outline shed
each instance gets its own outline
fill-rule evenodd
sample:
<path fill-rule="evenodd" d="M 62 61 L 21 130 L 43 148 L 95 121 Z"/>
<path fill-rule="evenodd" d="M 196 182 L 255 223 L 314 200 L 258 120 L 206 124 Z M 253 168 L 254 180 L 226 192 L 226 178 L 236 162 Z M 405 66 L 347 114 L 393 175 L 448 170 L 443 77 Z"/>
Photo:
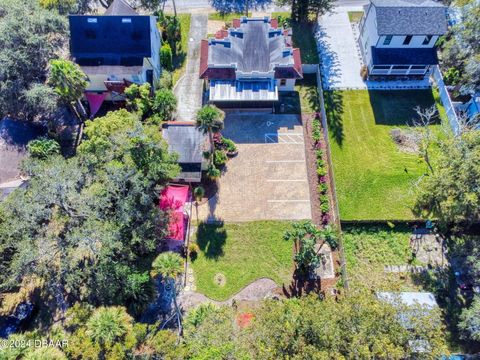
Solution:
<path fill-rule="evenodd" d="M 196 128 L 193 122 L 169 122 L 163 125 L 163 136 L 167 143 L 170 151 L 178 154 L 178 162 L 181 168 L 181 172 L 175 180 L 187 182 L 200 182 L 202 169 L 205 164 L 203 153 L 207 148 L 208 137 Z"/>

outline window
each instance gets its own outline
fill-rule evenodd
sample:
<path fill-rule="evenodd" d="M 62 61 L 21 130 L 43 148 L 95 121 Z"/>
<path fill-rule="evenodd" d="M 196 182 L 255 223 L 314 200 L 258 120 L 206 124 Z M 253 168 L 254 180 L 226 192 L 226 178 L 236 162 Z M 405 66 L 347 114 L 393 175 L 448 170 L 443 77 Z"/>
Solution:
<path fill-rule="evenodd" d="M 413 35 L 407 35 L 404 40 L 403 43 L 403 45 L 409 45 L 413 37 Z"/>
<path fill-rule="evenodd" d="M 280 82 L 280 86 L 286 86 L 286 79 L 281 79 Z"/>
<path fill-rule="evenodd" d="M 390 45 L 391 41 L 392 41 L 393 35 L 387 35 L 384 40 L 383 43 L 383 45 Z"/>
<path fill-rule="evenodd" d="M 430 42 L 433 36 L 431 35 L 427 35 L 424 39 L 422 43 L 422 45 L 428 45 Z"/>
<path fill-rule="evenodd" d="M 87 18 L 87 22 L 90 23 L 97 23 L 97 18 Z"/>
<path fill-rule="evenodd" d="M 131 23 L 132 22 L 131 18 L 122 18 L 122 23 Z"/>

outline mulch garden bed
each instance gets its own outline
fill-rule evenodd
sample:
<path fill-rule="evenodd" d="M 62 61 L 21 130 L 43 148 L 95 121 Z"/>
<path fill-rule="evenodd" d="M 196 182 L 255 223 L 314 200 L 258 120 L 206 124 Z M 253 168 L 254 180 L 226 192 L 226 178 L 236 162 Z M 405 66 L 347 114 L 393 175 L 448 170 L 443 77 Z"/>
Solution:
<path fill-rule="evenodd" d="M 302 120 L 303 127 L 307 170 L 307 174 L 310 191 L 310 198 L 312 217 L 312 222 L 318 226 L 322 226 L 322 213 L 320 209 L 320 202 L 317 189 L 319 184 L 317 172 L 316 157 L 315 151 L 316 149 L 316 145 L 312 137 L 313 128 L 312 123 L 314 116 L 313 114 L 307 114 L 302 116 L 301 122 Z"/>
<path fill-rule="evenodd" d="M 315 119 L 315 114 L 306 114 L 302 116 L 302 120 L 304 136 L 308 182 L 309 182 L 312 217 L 312 222 L 318 226 L 323 227 L 326 221 L 333 221 L 333 199 L 330 179 L 328 173 L 324 178 L 329 187 L 328 192 L 330 207 L 328 215 L 322 214 L 318 188 L 320 182 L 320 178 L 317 173 L 317 160 L 316 151 L 320 145 L 313 140 L 313 122 Z M 317 285 L 319 290 L 326 293 L 336 285 L 340 271 L 340 259 L 338 249 L 332 252 L 332 259 L 334 266 L 335 278 L 331 279 L 321 279 Z M 306 292 L 311 291 L 312 284 L 307 283 L 303 284 L 296 284 Z M 323 150 L 326 158 L 325 144 L 320 144 Z M 328 166 L 328 162 L 325 158 L 326 166 Z M 303 291 L 297 288 L 296 291 Z M 322 141 L 323 139 L 323 131 L 322 133 Z"/>

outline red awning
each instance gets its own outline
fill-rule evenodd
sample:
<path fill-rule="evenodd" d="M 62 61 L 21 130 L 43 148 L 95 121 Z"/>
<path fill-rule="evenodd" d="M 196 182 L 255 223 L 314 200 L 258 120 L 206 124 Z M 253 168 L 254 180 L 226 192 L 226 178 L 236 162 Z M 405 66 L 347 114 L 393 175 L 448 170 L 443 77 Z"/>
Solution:
<path fill-rule="evenodd" d="M 90 112 L 90 116 L 92 119 L 99 110 L 107 94 L 106 92 L 102 93 L 86 92 L 85 95 L 89 104 Z"/>
<path fill-rule="evenodd" d="M 160 209 L 171 212 L 169 227 L 169 239 L 182 241 L 185 239 L 186 221 L 188 221 L 188 217 L 184 213 L 184 206 L 189 197 L 189 186 L 179 186 L 169 185 L 162 191 L 159 205 Z"/>

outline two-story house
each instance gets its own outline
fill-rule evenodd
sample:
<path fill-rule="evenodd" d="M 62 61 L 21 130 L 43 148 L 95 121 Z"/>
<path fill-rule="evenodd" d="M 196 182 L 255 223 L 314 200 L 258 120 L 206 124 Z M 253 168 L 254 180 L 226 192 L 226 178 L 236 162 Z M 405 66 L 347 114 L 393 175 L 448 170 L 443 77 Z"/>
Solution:
<path fill-rule="evenodd" d="M 201 42 L 200 69 L 200 78 L 206 79 L 210 102 L 222 107 L 271 107 L 279 98 L 279 91 L 293 91 L 296 79 L 303 78 L 300 50 L 292 46 L 292 30 L 279 28 L 277 19 L 263 18 L 244 18 L 233 20 L 231 29 L 218 31 L 215 36 Z"/>
<path fill-rule="evenodd" d="M 148 82 L 152 84 L 156 79 L 160 78 L 161 71 L 159 51 L 161 43 L 161 37 L 156 22 L 156 17 L 139 15 L 123 0 L 114 0 L 110 6 L 103 15 L 69 15 L 70 33 L 70 49 L 73 60 L 78 64 L 88 77 L 87 93 L 102 95 L 105 100 L 121 99 L 124 88 L 132 83 L 141 84 Z"/>
<path fill-rule="evenodd" d="M 437 53 L 435 45 L 439 37 L 447 32 L 446 7 L 440 2 L 429 0 L 370 0 L 369 4 L 364 7 L 364 15 L 359 25 L 359 36 L 358 43 L 361 50 L 364 65 L 368 66 L 368 74 L 369 78 L 377 76 L 388 77 L 423 77 L 427 75 L 431 66 L 438 64 Z"/>

